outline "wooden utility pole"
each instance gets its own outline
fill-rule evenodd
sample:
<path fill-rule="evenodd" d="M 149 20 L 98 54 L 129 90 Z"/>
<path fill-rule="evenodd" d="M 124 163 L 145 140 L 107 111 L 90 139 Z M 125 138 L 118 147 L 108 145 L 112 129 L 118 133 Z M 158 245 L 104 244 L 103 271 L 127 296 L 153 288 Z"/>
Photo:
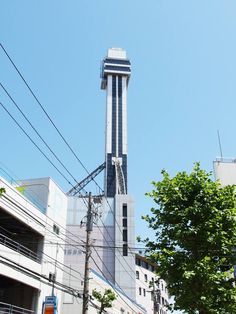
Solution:
<path fill-rule="evenodd" d="M 89 194 L 88 206 L 87 217 L 86 230 L 87 234 L 86 239 L 85 258 L 85 263 L 84 280 L 83 299 L 83 314 L 88 314 L 89 294 L 89 260 L 91 253 L 91 239 L 90 241 L 91 234 L 93 227 L 93 219 L 92 206 L 92 202 L 91 191 Z"/>

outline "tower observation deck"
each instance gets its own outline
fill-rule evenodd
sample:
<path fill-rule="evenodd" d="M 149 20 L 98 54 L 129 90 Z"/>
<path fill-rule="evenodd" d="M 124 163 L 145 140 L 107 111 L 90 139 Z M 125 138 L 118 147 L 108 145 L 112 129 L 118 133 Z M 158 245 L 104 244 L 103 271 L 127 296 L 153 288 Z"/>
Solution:
<path fill-rule="evenodd" d="M 126 55 L 126 51 L 120 48 L 112 48 L 108 50 L 108 56 L 102 61 L 101 76 L 101 89 L 106 90 L 106 136 L 105 159 L 106 163 L 105 176 L 105 186 L 104 190 L 107 197 L 113 197 L 117 194 L 127 194 L 127 89 L 129 80 L 131 73 L 131 64 Z"/>

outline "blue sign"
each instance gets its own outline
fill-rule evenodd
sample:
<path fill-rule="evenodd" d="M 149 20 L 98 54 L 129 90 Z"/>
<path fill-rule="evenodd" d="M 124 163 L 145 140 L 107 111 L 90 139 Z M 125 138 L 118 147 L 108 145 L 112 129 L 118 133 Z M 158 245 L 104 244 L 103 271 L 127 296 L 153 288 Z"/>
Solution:
<path fill-rule="evenodd" d="M 47 296 L 46 295 L 45 300 L 43 303 L 42 314 L 46 314 L 48 313 L 53 314 L 57 314 L 57 307 L 58 301 L 56 296 Z"/>
<path fill-rule="evenodd" d="M 45 304 L 57 304 L 57 297 L 55 296 L 46 296 L 45 299 Z"/>

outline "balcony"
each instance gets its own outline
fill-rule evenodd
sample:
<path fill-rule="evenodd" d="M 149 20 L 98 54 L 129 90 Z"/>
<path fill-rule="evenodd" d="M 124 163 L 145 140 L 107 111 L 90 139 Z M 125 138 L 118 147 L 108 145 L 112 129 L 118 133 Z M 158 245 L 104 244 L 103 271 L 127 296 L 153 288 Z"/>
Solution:
<path fill-rule="evenodd" d="M 0 314 L 32 314 L 36 313 L 34 311 L 23 308 L 6 303 L 0 302 Z"/>
<path fill-rule="evenodd" d="M 37 254 L 26 247 L 13 240 L 1 233 L 0 234 L 0 244 L 1 244 L 23 255 L 39 263 L 41 262 L 39 257 Z M 0 314 L 2 314 L 1 312 L 1 308 L 0 310 Z"/>

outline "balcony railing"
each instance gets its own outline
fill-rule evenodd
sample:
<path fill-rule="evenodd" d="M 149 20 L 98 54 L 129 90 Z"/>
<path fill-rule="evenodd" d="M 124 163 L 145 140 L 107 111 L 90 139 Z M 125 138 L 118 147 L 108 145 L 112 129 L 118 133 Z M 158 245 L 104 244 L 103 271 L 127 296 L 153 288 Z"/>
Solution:
<path fill-rule="evenodd" d="M 0 303 L 0 314 L 32 314 L 36 313 L 34 311 L 23 308 L 9 304 L 1 302 Z"/>
<path fill-rule="evenodd" d="M 15 251 L 39 263 L 42 262 L 37 254 L 26 247 L 11 239 L 4 235 L 0 233 L 0 244 L 2 244 L 7 247 L 10 248 Z M 1 314 L 1 311 L 0 313 Z"/>

